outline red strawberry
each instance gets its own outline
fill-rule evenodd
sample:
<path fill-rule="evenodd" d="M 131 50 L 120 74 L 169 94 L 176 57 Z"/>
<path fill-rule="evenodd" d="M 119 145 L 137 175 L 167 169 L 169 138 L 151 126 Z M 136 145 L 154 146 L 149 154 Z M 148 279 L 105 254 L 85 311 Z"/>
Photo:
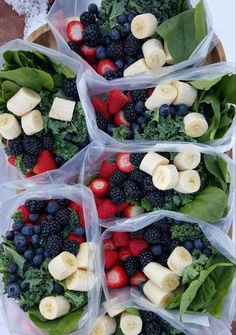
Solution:
<path fill-rule="evenodd" d="M 133 171 L 134 170 L 133 166 L 130 161 L 130 154 L 128 153 L 121 153 L 116 156 L 116 162 L 118 169 L 122 171 L 122 172 L 129 173 Z"/>
<path fill-rule="evenodd" d="M 122 203 L 117 205 L 117 213 L 121 212 L 122 211 L 130 205 L 126 202 L 122 202 Z"/>
<path fill-rule="evenodd" d="M 149 243 L 143 240 L 135 239 L 134 239 L 129 242 L 129 248 L 133 256 L 137 256 L 136 257 L 140 255 L 140 253 L 149 247 Z"/>
<path fill-rule="evenodd" d="M 136 273 L 133 277 L 130 278 L 130 284 L 133 286 L 138 287 L 147 281 L 147 277 L 141 272 Z"/>
<path fill-rule="evenodd" d="M 152 94 L 154 90 L 153 88 L 149 88 L 147 91 L 147 95 L 149 98 Z"/>
<path fill-rule="evenodd" d="M 11 165 L 15 166 L 16 162 L 16 157 L 14 156 L 10 156 L 8 157 L 8 161 Z"/>
<path fill-rule="evenodd" d="M 117 166 L 113 163 L 110 162 L 106 160 L 105 159 L 102 163 L 99 173 L 99 177 L 102 178 L 107 179 L 107 180 L 111 178 L 112 174 L 117 170 Z"/>
<path fill-rule="evenodd" d="M 115 250 L 116 248 L 111 239 L 106 239 L 108 240 L 104 240 L 103 243 L 104 250 Z"/>
<path fill-rule="evenodd" d="M 85 224 L 83 212 L 83 208 L 78 204 L 72 201 L 71 201 L 69 205 L 69 207 L 75 210 L 79 218 L 80 223 L 84 228 Z"/>
<path fill-rule="evenodd" d="M 130 251 L 129 247 L 122 247 L 121 249 L 120 247 L 119 254 L 119 260 L 122 260 L 120 261 L 124 262 L 126 258 L 132 256 L 131 252 Z"/>
<path fill-rule="evenodd" d="M 108 269 L 112 267 L 116 262 L 118 258 L 118 252 L 110 250 L 106 250 L 104 254 L 104 257 L 105 269 Z"/>
<path fill-rule="evenodd" d="M 109 219 L 113 217 L 116 214 L 117 210 L 116 205 L 113 203 L 112 203 L 110 199 L 104 199 L 103 203 L 101 203 L 98 207 L 97 205 L 98 217 L 101 219 Z"/>
<path fill-rule="evenodd" d="M 129 127 L 130 125 L 131 124 L 127 121 L 126 120 L 124 116 L 124 112 L 122 110 L 120 111 L 119 112 L 115 114 L 114 121 L 114 125 L 119 126 L 117 127 L 121 126 L 124 126 Z"/>
<path fill-rule="evenodd" d="M 91 66 L 97 73 L 97 64 L 91 64 Z"/>
<path fill-rule="evenodd" d="M 33 169 L 33 172 L 36 174 L 44 173 L 45 172 L 56 169 L 57 167 L 56 163 L 54 160 L 54 159 L 51 154 L 47 150 L 43 150 L 39 155 L 37 162 L 37 163 Z"/>
<path fill-rule="evenodd" d="M 104 179 L 100 178 L 96 178 L 89 184 L 89 188 L 91 189 L 93 193 L 96 197 L 101 198 L 107 193 L 109 187 L 109 183 Z"/>
<path fill-rule="evenodd" d="M 129 242 L 129 234 L 126 232 L 114 232 L 112 236 L 112 241 L 116 247 L 119 247 L 128 246 Z"/>
<path fill-rule="evenodd" d="M 106 72 L 111 71 L 118 72 L 118 70 L 114 62 L 107 58 L 102 60 L 98 63 L 97 71 L 99 74 L 103 76 Z"/>
<path fill-rule="evenodd" d="M 101 113 L 107 120 L 110 116 L 110 115 L 108 111 L 108 107 L 107 102 L 99 98 L 95 97 L 93 97 L 91 101 L 92 101 L 93 106 L 96 112 Z"/>
<path fill-rule="evenodd" d="M 128 277 L 125 271 L 121 266 L 117 265 L 114 266 L 114 267 L 109 270 L 106 274 L 106 280 L 108 288 L 114 289 L 117 288 L 121 288 L 127 285 L 128 283 Z"/>
<path fill-rule="evenodd" d="M 96 53 L 96 48 L 93 48 L 85 45 L 81 45 L 80 50 L 80 55 L 86 60 L 90 63 L 95 63 L 97 62 Z"/>
<path fill-rule="evenodd" d="M 68 23 L 66 27 L 66 34 L 67 36 L 70 41 L 79 42 L 83 39 L 83 35 L 84 25 L 79 21 L 72 21 Z"/>
<path fill-rule="evenodd" d="M 34 172 L 30 172 L 25 175 L 26 178 L 30 178 L 36 175 L 35 174 Z"/>
<path fill-rule="evenodd" d="M 76 236 L 75 234 L 71 232 L 71 233 L 68 234 L 67 239 L 67 240 L 71 241 L 75 241 L 79 243 L 80 244 L 84 243 L 85 242 L 85 238 L 82 236 Z"/>
<path fill-rule="evenodd" d="M 98 206 L 103 203 L 103 199 L 101 198 L 96 198 L 95 196 L 95 202 L 97 206 Z"/>
<path fill-rule="evenodd" d="M 29 210 L 24 206 L 26 205 L 22 205 L 18 207 L 17 210 L 17 211 L 21 212 L 21 213 L 23 217 L 23 221 L 25 222 L 29 221 L 29 217 L 30 213 Z"/>
<path fill-rule="evenodd" d="M 124 208 L 123 214 L 125 217 L 130 218 L 135 217 L 144 213 L 144 209 L 140 207 L 134 205 L 130 205 L 130 206 L 125 209 Z"/>
<path fill-rule="evenodd" d="M 127 103 L 128 101 L 127 97 L 122 91 L 118 90 L 111 90 L 108 95 L 108 107 L 109 111 L 111 114 L 115 114 L 121 111 Z"/>

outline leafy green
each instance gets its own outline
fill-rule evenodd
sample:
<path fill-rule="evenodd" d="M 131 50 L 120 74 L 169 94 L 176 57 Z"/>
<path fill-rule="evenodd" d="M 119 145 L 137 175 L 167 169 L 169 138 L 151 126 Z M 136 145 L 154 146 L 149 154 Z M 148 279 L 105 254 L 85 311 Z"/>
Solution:
<path fill-rule="evenodd" d="M 66 238 L 69 233 L 69 232 L 74 231 L 74 228 L 80 224 L 78 216 L 74 209 L 70 208 L 69 207 L 70 213 L 70 219 L 66 226 L 65 228 L 64 226 L 63 233 L 63 237 Z"/>
<path fill-rule="evenodd" d="M 85 292 L 79 292 L 66 290 L 64 295 L 69 301 L 71 306 L 71 310 L 69 311 L 74 311 L 86 305 L 87 303 L 87 293 Z"/>
<path fill-rule="evenodd" d="M 61 74 L 65 76 L 66 78 L 73 79 L 76 77 L 75 73 L 67 66 L 61 63 L 59 63 L 53 60 L 51 60 L 51 63 L 53 67 L 57 74 Z"/>
<path fill-rule="evenodd" d="M 194 15 L 195 33 L 196 40 L 200 45 L 200 42 L 204 39 L 207 34 L 207 30 L 206 17 L 205 9 L 203 3 L 203 1 L 199 1 L 197 5 L 196 6 Z"/>
<path fill-rule="evenodd" d="M 128 307 L 127 309 L 126 307 L 126 311 L 130 314 L 137 316 L 140 316 L 139 310 L 137 309 L 132 307 Z"/>
<path fill-rule="evenodd" d="M 14 249 L 8 246 L 5 245 L 3 246 L 4 252 L 7 258 L 15 262 L 18 266 L 18 271 L 21 276 L 23 273 L 25 263 L 25 259 Z"/>
<path fill-rule="evenodd" d="M 120 326 L 118 326 L 114 335 L 124 335 L 124 334 L 121 329 Z"/>
<path fill-rule="evenodd" d="M 208 257 L 203 254 L 201 254 L 199 258 L 193 260 L 192 264 L 186 267 L 183 274 L 182 280 L 182 284 L 186 284 L 190 282 L 198 276 L 201 271 L 205 268 L 208 260 Z M 191 238 L 193 238 L 192 235 Z"/>
<path fill-rule="evenodd" d="M 197 295 L 193 300 L 191 303 L 190 307 L 191 311 L 197 312 L 199 311 L 200 312 L 205 310 L 207 305 L 211 303 L 212 299 L 216 292 L 216 289 L 214 281 L 208 276 L 203 283 L 199 289 Z"/>
<path fill-rule="evenodd" d="M 227 163 L 221 156 L 217 156 L 217 160 L 219 168 L 223 177 L 225 182 L 228 183 L 232 182 L 231 181 L 230 175 L 229 175 Z"/>
<path fill-rule="evenodd" d="M 197 80 L 189 82 L 189 84 L 190 84 L 197 89 L 200 90 L 208 91 L 210 89 L 215 85 L 222 80 L 222 77 L 218 77 L 218 78 L 211 80 Z"/>
<path fill-rule="evenodd" d="M 20 88 L 20 86 L 11 81 L 7 80 L 3 82 L 2 87 L 2 96 L 5 102 L 6 102 L 13 96 L 17 93 Z"/>
<path fill-rule="evenodd" d="M 235 92 L 236 82 L 236 74 L 232 74 L 234 75 L 228 75 L 224 76 L 217 86 L 218 93 L 223 95 L 228 103 L 236 104 L 236 96 Z"/>
<path fill-rule="evenodd" d="M 180 306 L 181 299 L 183 292 L 174 292 L 174 296 L 170 299 L 166 307 L 168 309 L 174 309 Z"/>
<path fill-rule="evenodd" d="M 104 20 L 104 23 L 102 27 L 101 27 L 103 34 L 106 34 L 113 28 L 117 25 L 117 20 L 118 16 L 119 16 L 125 12 L 125 4 L 129 1 L 127 0 L 114 0 L 116 1 L 103 0 L 101 4 L 100 11 L 101 18 Z"/>
<path fill-rule="evenodd" d="M 22 212 L 18 211 L 16 211 L 11 217 L 13 221 L 23 221 L 23 217 Z"/>
<path fill-rule="evenodd" d="M 113 130 L 112 137 L 118 141 L 122 141 L 126 140 L 128 133 L 128 128 L 124 126 L 121 126 L 113 128 Z"/>
<path fill-rule="evenodd" d="M 205 165 L 207 169 L 216 179 L 219 183 L 220 186 L 224 192 L 227 192 L 227 187 L 228 189 L 227 183 L 225 180 L 225 176 L 222 175 L 221 169 L 218 162 L 218 158 L 219 156 L 215 158 L 212 156 L 208 155 L 204 155 L 203 157 Z M 222 169 L 228 173 L 227 164 L 222 158 L 221 163 Z M 227 175 L 227 179 L 228 181 L 228 177 Z"/>

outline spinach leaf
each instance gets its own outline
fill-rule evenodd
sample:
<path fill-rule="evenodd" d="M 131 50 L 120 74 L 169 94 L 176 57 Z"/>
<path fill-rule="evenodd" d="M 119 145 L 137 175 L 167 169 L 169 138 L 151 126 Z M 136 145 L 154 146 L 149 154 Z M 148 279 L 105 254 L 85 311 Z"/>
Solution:
<path fill-rule="evenodd" d="M 190 84 L 197 89 L 200 90 L 208 91 L 210 89 L 220 81 L 221 81 L 222 77 L 218 77 L 218 78 L 211 80 L 197 80 L 189 82 L 189 84 Z"/>
<path fill-rule="evenodd" d="M 18 266 L 18 270 L 20 275 L 23 275 L 24 270 L 25 260 L 16 250 L 8 246 L 4 245 L 3 248 L 4 248 L 4 252 L 7 258 L 10 259 L 15 262 Z"/>
<path fill-rule="evenodd" d="M 62 74 L 63 75 L 69 79 L 74 79 L 76 76 L 74 72 L 75 71 L 73 71 L 67 66 L 61 63 L 59 63 L 53 60 L 50 60 L 52 65 L 54 69 L 58 74 Z"/>
<path fill-rule="evenodd" d="M 236 96 L 235 92 L 236 82 L 236 74 L 232 74 L 234 75 L 228 75 L 223 77 L 219 84 L 218 83 L 217 88 L 219 93 L 224 95 L 225 98 L 228 103 L 236 104 Z"/>
<path fill-rule="evenodd" d="M 203 157 L 205 165 L 208 171 L 217 179 L 220 184 L 222 189 L 226 192 L 227 190 L 227 183 L 225 180 L 218 163 L 218 158 L 219 157 L 215 158 L 212 156 L 208 155 L 204 155 Z M 227 163 L 226 166 L 226 170 L 228 173 L 227 165 Z M 223 160 L 222 164 L 226 163 L 224 160 Z"/>
<path fill-rule="evenodd" d="M 202 41 L 207 34 L 207 33 L 206 15 L 203 3 L 203 1 L 201 0 L 196 6 L 194 14 L 195 33 L 195 37 L 198 44 Z"/>
<path fill-rule="evenodd" d="M 227 163 L 221 156 L 217 156 L 217 160 L 219 168 L 224 179 L 226 183 L 230 183 L 231 181 L 230 175 L 229 175 Z"/>
<path fill-rule="evenodd" d="M 1 78 L 12 81 L 20 86 L 29 88 L 37 92 L 39 92 L 42 88 L 41 81 L 36 70 L 35 69 L 27 68 L 20 68 L 15 70 L 9 71 L 0 71 L 0 78 Z"/>
<path fill-rule="evenodd" d="M 140 316 L 139 310 L 137 309 L 132 307 L 128 307 L 127 309 L 126 307 L 126 311 L 130 314 L 137 316 Z"/>
<path fill-rule="evenodd" d="M 214 281 L 208 276 L 203 283 L 199 289 L 197 294 L 191 304 L 189 309 L 192 311 L 197 312 L 201 312 L 207 309 L 208 304 L 212 303 L 212 301 L 211 301 L 216 292 L 216 289 Z"/>
<path fill-rule="evenodd" d="M 5 102 L 6 102 L 13 96 L 18 92 L 21 87 L 13 82 L 11 81 L 7 80 L 3 82 L 2 87 L 2 96 Z"/>
<path fill-rule="evenodd" d="M 66 290 L 64 295 L 69 301 L 71 305 L 71 311 L 74 311 L 81 307 L 82 307 L 87 304 L 87 293 L 83 292 L 75 292 L 67 290 Z"/>

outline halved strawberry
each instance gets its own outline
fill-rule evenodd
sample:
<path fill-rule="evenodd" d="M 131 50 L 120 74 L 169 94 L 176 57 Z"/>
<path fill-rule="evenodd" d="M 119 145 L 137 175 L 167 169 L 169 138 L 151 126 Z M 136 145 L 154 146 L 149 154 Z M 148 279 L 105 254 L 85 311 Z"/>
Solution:
<path fill-rule="evenodd" d="M 44 150 L 39 154 L 37 162 L 33 169 L 33 171 L 35 174 L 39 174 L 52 170 L 56 169 L 57 167 L 56 163 L 53 156 L 51 155 L 49 151 L 45 150 Z"/>
<path fill-rule="evenodd" d="M 101 198 L 107 193 L 109 186 L 109 182 L 104 179 L 100 178 L 96 178 L 89 184 L 89 188 L 91 189 L 93 193 L 96 197 Z"/>
<path fill-rule="evenodd" d="M 114 62 L 107 58 L 102 60 L 98 63 L 97 71 L 99 74 L 103 76 L 106 72 L 111 71 L 118 72 L 118 68 L 116 66 Z"/>
<path fill-rule="evenodd" d="M 68 23 L 66 27 L 66 34 L 69 40 L 74 42 L 78 42 L 82 41 L 83 37 L 83 35 L 84 25 L 79 21 L 72 21 Z"/>
<path fill-rule="evenodd" d="M 103 246 L 104 250 L 115 250 L 116 248 L 111 239 L 108 239 L 103 241 Z"/>
<path fill-rule="evenodd" d="M 76 211 L 77 214 L 79 218 L 80 224 L 80 226 L 81 224 L 84 228 L 85 224 L 83 212 L 83 210 L 82 206 L 81 206 L 75 202 L 71 201 L 69 205 L 69 207 Z"/>
<path fill-rule="evenodd" d="M 129 248 L 130 247 L 122 247 L 121 249 L 120 247 L 119 254 L 119 261 L 120 259 L 123 263 L 125 260 L 125 259 L 131 256 L 132 256 L 131 252 Z"/>
<path fill-rule="evenodd" d="M 99 173 L 99 177 L 102 178 L 106 179 L 106 180 L 110 179 L 113 173 L 117 170 L 117 166 L 113 163 L 109 162 L 111 161 L 104 160 L 102 163 Z"/>
<path fill-rule="evenodd" d="M 23 220 L 24 222 L 28 222 L 29 221 L 29 217 L 30 213 L 29 210 L 24 206 L 26 205 L 22 205 L 18 207 L 17 210 L 18 211 L 22 214 Z"/>
<path fill-rule="evenodd" d="M 127 103 L 128 102 L 128 98 L 127 97 L 122 91 L 118 90 L 111 90 L 108 95 L 108 107 L 109 111 L 111 114 L 115 114 L 121 111 Z"/>
<path fill-rule="evenodd" d="M 95 97 L 93 97 L 91 101 L 92 101 L 93 106 L 96 112 L 101 113 L 104 117 L 105 119 L 109 120 L 111 117 L 108 111 L 108 107 L 107 102 L 99 98 Z"/>
<path fill-rule="evenodd" d="M 75 234 L 71 232 L 71 233 L 68 234 L 67 239 L 67 240 L 71 241 L 75 241 L 79 243 L 80 244 L 84 243 L 85 242 L 85 238 L 82 236 L 76 236 Z"/>
<path fill-rule="evenodd" d="M 104 263 L 105 269 L 109 269 L 110 268 L 115 264 L 118 259 L 118 252 L 116 251 L 110 250 L 106 250 L 104 253 Z"/>
<path fill-rule="evenodd" d="M 98 207 L 97 205 L 98 217 L 101 219 L 109 219 L 113 217 L 116 213 L 117 209 L 115 204 L 110 201 L 112 200 L 108 199 L 103 199 L 103 203 L 101 203 Z"/>
<path fill-rule="evenodd" d="M 115 161 L 116 159 L 116 162 L 118 169 L 122 171 L 122 172 L 129 173 L 133 171 L 134 170 L 133 166 L 130 161 L 130 154 L 128 153 L 121 153 L 117 155 Z"/>
<path fill-rule="evenodd" d="M 124 116 L 124 113 L 121 109 L 121 111 L 115 114 L 114 121 L 114 125 L 115 125 L 119 127 L 120 126 L 124 126 L 129 127 L 130 125 L 130 123 L 126 120 Z"/>
<path fill-rule="evenodd" d="M 117 205 L 117 213 L 121 212 L 122 211 L 130 205 L 126 202 L 122 202 L 122 203 Z"/>
<path fill-rule="evenodd" d="M 106 274 L 106 280 L 108 288 L 114 289 L 117 288 L 121 288 L 127 285 L 128 283 L 128 277 L 125 271 L 121 266 L 117 265 L 116 265 L 110 269 Z"/>
<path fill-rule="evenodd" d="M 16 157 L 14 156 L 10 156 L 8 157 L 8 161 L 11 165 L 15 166 L 16 162 Z"/>
<path fill-rule="evenodd" d="M 80 55 L 86 60 L 90 63 L 95 63 L 97 62 L 96 53 L 96 48 L 90 47 L 85 45 L 81 45 L 79 51 L 80 51 Z"/>
<path fill-rule="evenodd" d="M 117 247 L 121 247 L 128 246 L 129 242 L 129 234 L 126 232 L 114 232 L 112 236 L 112 240 L 113 244 Z"/>
<path fill-rule="evenodd" d="M 135 217 L 144 213 L 144 209 L 141 207 L 136 206 L 134 205 L 130 205 L 130 206 L 125 209 L 124 208 L 123 214 L 125 217 L 130 218 Z"/>
<path fill-rule="evenodd" d="M 133 286 L 138 287 L 147 281 L 147 277 L 141 272 L 136 273 L 133 277 L 130 278 L 130 284 Z"/>
<path fill-rule="evenodd" d="M 138 239 L 134 239 L 129 242 L 129 248 L 131 252 L 132 255 L 137 257 L 138 256 L 139 256 L 141 252 L 145 250 L 149 247 L 149 243 L 143 240 Z"/>

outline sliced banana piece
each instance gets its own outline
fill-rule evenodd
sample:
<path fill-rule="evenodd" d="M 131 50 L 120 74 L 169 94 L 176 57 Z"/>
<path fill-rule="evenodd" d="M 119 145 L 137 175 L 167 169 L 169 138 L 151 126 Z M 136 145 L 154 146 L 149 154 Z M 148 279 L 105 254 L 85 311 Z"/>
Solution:
<path fill-rule="evenodd" d="M 192 261 L 192 256 L 189 252 L 188 250 L 187 250 L 183 247 L 176 247 L 172 252 L 169 257 L 167 262 L 168 266 L 172 272 L 173 271 L 177 276 L 183 276 L 184 271 L 186 267 L 192 264 L 193 260 Z"/>
<path fill-rule="evenodd" d="M 156 168 L 153 175 L 153 183 L 156 188 L 160 190 L 166 190 L 174 188 L 177 185 L 179 176 L 178 172 L 175 166 L 176 165 L 171 164 L 169 165 L 161 165 Z"/>
<path fill-rule="evenodd" d="M 162 42 L 156 39 L 149 39 L 148 41 L 144 43 L 142 47 L 143 53 L 147 66 L 151 69 L 157 69 L 162 67 L 166 62 L 166 55 L 162 46 Z"/>
<path fill-rule="evenodd" d="M 76 256 L 76 258 L 78 262 L 78 267 L 79 269 L 88 270 L 93 270 L 93 266 L 94 258 L 96 250 L 96 246 L 94 243 L 90 242 L 85 242 L 81 244 L 80 243 L 80 248 L 78 253 Z"/>
<path fill-rule="evenodd" d="M 131 31 L 134 36 L 138 39 L 143 39 L 152 36 L 155 32 L 157 28 L 158 23 L 156 18 L 153 14 L 149 13 L 144 13 L 146 14 L 141 14 L 136 16 L 132 21 L 131 26 Z"/>
<path fill-rule="evenodd" d="M 112 318 L 120 314 L 127 309 L 124 308 L 114 308 L 110 306 L 112 305 L 107 302 L 104 302 L 103 305 L 106 311 L 111 318 Z"/>
<path fill-rule="evenodd" d="M 166 63 L 169 65 L 173 65 L 174 63 L 173 57 L 171 55 L 168 49 L 167 44 L 168 43 L 164 42 L 164 49 L 166 56 Z"/>
<path fill-rule="evenodd" d="M 174 164 L 179 171 L 191 170 L 196 168 L 200 163 L 201 159 L 201 154 L 199 151 L 195 150 L 185 150 L 187 151 L 180 152 L 175 156 L 174 160 Z"/>
<path fill-rule="evenodd" d="M 66 278 L 65 283 L 67 289 L 70 290 L 85 292 L 87 292 L 91 290 L 94 287 L 95 283 L 95 276 L 93 272 L 89 270 L 88 271 L 79 269 L 77 271 L 73 273 L 70 277 Z"/>
<path fill-rule="evenodd" d="M 49 113 L 49 117 L 55 119 L 62 121 L 71 121 L 72 119 L 75 106 L 76 102 L 56 97 L 54 100 Z"/>
<path fill-rule="evenodd" d="M 148 174 L 152 176 L 153 175 L 156 168 L 160 165 L 167 165 L 169 164 L 169 160 L 166 158 L 154 152 L 148 152 L 144 157 L 140 165 L 140 169 Z"/>
<path fill-rule="evenodd" d="M 64 296 L 58 296 L 50 296 L 46 297 L 40 301 L 39 308 L 40 312 L 45 319 L 49 320 L 53 320 L 67 314 L 68 313 L 70 309 L 70 305 L 68 301 Z"/>
<path fill-rule="evenodd" d="M 146 297 L 156 306 L 161 308 L 165 308 L 168 304 L 169 302 L 174 296 L 172 292 L 165 292 L 162 290 L 150 280 L 146 282 L 144 286 L 143 291 Z"/>
<path fill-rule="evenodd" d="M 190 85 L 190 84 L 179 81 L 175 81 L 175 82 L 171 84 L 177 89 L 177 95 L 173 103 L 174 104 L 176 105 L 183 104 L 187 105 L 188 107 L 192 106 L 197 97 L 197 89 L 196 89 Z"/>
<path fill-rule="evenodd" d="M 170 105 L 174 100 L 177 95 L 177 91 L 175 87 L 169 84 L 165 85 L 164 84 L 162 85 L 158 85 L 154 90 L 151 96 L 146 100 L 145 105 L 147 109 L 152 111 L 153 110 L 156 108 L 158 108 L 164 104 Z"/>
<path fill-rule="evenodd" d="M 41 99 L 40 95 L 33 91 L 33 90 L 23 87 L 10 99 L 8 100 L 7 105 L 7 109 L 14 114 L 18 116 L 22 116 L 26 114 L 32 110 L 40 103 Z"/>
<path fill-rule="evenodd" d="M 40 111 L 38 110 L 34 110 L 30 112 L 21 117 L 21 123 L 23 130 L 25 133 L 25 134 L 29 136 L 39 132 L 42 130 L 43 130 L 44 126 L 42 115 Z"/>
<path fill-rule="evenodd" d="M 175 273 L 171 271 L 167 268 L 155 262 L 151 262 L 145 267 L 143 271 L 146 276 L 155 284 L 162 290 L 165 292 L 170 292 L 174 290 L 179 286 L 180 282 L 179 278 Z"/>
<path fill-rule="evenodd" d="M 143 58 L 130 65 L 124 72 L 124 77 L 130 76 L 142 73 L 148 71 L 149 71 L 149 69 L 146 63 L 144 58 Z"/>
<path fill-rule="evenodd" d="M 17 137 L 21 134 L 22 131 L 19 123 L 15 116 L 9 113 L 4 113 L 0 115 L 0 133 L 4 139 L 11 140 Z"/>
<path fill-rule="evenodd" d="M 208 128 L 208 124 L 203 114 L 197 113 L 193 112 L 195 113 L 190 113 L 185 116 L 183 120 L 184 124 L 185 132 L 188 136 L 195 138 L 199 137 L 203 135 L 207 132 Z"/>
<path fill-rule="evenodd" d="M 91 335 L 112 335 L 115 333 L 116 329 L 116 321 L 107 315 L 106 315 L 101 318 L 96 321 L 98 322 L 96 322 Z"/>
<path fill-rule="evenodd" d="M 124 335 L 136 335 L 140 334 L 142 329 L 143 323 L 141 317 L 136 315 L 131 314 L 127 312 L 123 312 L 121 315 L 120 322 L 120 327 Z"/>
<path fill-rule="evenodd" d="M 48 265 L 48 269 L 53 278 L 57 280 L 63 280 L 68 277 L 76 271 L 78 267 L 78 263 L 76 257 L 72 254 L 68 252 L 62 252 L 57 256 L 50 261 Z"/>
<path fill-rule="evenodd" d="M 178 182 L 174 188 L 175 190 L 176 191 L 180 193 L 188 194 L 197 192 L 200 189 L 201 185 L 201 180 L 199 174 L 196 170 L 187 170 L 185 171 L 179 172 L 179 177 Z"/>

